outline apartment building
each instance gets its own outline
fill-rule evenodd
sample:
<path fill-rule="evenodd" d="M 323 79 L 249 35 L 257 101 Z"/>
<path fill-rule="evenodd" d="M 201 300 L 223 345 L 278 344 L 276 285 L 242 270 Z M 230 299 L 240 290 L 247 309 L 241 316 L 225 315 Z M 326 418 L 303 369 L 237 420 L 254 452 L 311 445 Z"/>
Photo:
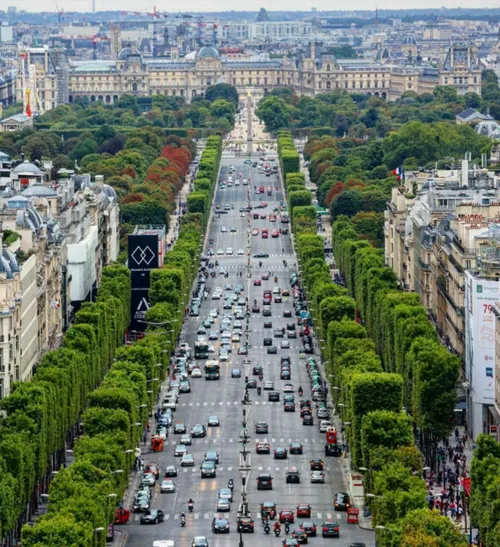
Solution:
<path fill-rule="evenodd" d="M 47 173 L 36 165 L 23 161 L 14 167 L 4 153 L 2 177 L 3 190 L 0 200 L 0 237 L 5 236 L 0 259 L 0 398 L 9 394 L 12 381 L 30 379 L 35 366 L 45 352 L 57 348 L 74 312 L 83 301 L 94 297 L 101 278 L 102 268 L 117 259 L 119 248 L 119 214 L 117 196 L 113 189 L 103 184 L 100 176 L 93 184 L 89 175 L 76 175 L 70 172 L 66 178 L 48 182 L 50 167 Z"/>

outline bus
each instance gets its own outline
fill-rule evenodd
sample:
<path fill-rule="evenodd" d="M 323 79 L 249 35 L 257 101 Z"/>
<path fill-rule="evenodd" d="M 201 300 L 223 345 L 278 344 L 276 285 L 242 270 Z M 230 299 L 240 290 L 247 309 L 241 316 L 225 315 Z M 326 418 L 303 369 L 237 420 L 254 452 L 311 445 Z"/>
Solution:
<path fill-rule="evenodd" d="M 205 369 L 205 379 L 208 380 L 219 380 L 220 376 L 220 368 L 219 361 L 215 360 L 211 360 L 206 362 Z"/>
<path fill-rule="evenodd" d="M 209 354 L 208 349 L 208 342 L 205 340 L 200 340 L 202 341 L 197 341 L 195 344 L 194 355 L 195 359 L 207 359 Z"/>

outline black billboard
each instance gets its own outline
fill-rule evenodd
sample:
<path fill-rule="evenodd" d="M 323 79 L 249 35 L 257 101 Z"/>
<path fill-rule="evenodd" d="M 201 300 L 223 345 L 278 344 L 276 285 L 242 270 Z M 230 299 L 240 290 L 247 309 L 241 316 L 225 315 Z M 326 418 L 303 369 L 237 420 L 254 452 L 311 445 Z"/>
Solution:
<path fill-rule="evenodd" d="M 131 322 L 130 329 L 143 332 L 146 328 L 144 321 L 146 312 L 149 308 L 149 298 L 148 294 L 150 285 L 150 270 L 160 267 L 159 250 L 159 243 L 158 234 L 131 234 L 128 238 L 128 266 L 131 272 L 131 283 L 132 287 L 131 302 Z"/>

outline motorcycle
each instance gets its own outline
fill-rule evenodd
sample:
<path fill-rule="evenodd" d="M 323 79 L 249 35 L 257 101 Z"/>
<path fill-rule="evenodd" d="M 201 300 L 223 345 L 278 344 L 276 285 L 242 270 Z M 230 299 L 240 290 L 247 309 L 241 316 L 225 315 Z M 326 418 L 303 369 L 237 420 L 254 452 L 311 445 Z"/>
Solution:
<path fill-rule="evenodd" d="M 278 281 L 278 276 L 275 276 L 274 278 L 274 282 L 277 283 Z"/>
<path fill-rule="evenodd" d="M 228 487 L 232 492 L 234 488 L 234 483 L 233 479 L 230 479 L 228 482 Z"/>
<path fill-rule="evenodd" d="M 261 373 L 259 376 L 259 380 L 262 381 L 263 380 L 263 376 Z"/>
<path fill-rule="evenodd" d="M 285 260 L 283 260 L 283 266 L 286 267 L 287 267 L 287 261 Z"/>
<path fill-rule="evenodd" d="M 188 506 L 188 508 L 189 512 L 193 512 L 194 505 L 193 503 L 189 503 Z"/>
<path fill-rule="evenodd" d="M 261 393 L 261 389 L 260 385 L 257 389 L 257 393 L 260 397 Z"/>
<path fill-rule="evenodd" d="M 288 534 L 290 533 L 290 526 L 288 522 L 286 522 L 285 525 L 285 533 Z"/>
<path fill-rule="evenodd" d="M 300 386 L 298 392 L 300 397 L 302 397 L 303 393 L 303 390 Z"/>
<path fill-rule="evenodd" d="M 214 239 L 212 238 L 209 239 L 210 244 L 213 244 L 214 243 Z"/>
<path fill-rule="evenodd" d="M 186 519 L 185 517 L 181 517 L 180 521 L 181 525 L 181 527 L 184 527 L 186 523 Z"/>
<path fill-rule="evenodd" d="M 266 535 L 269 535 L 270 531 L 270 527 L 268 523 L 266 523 L 264 527 L 264 531 Z"/>
<path fill-rule="evenodd" d="M 259 268 L 262 267 L 262 263 L 263 262 L 259 261 Z"/>
<path fill-rule="evenodd" d="M 274 532 L 276 537 L 279 537 L 281 533 L 281 527 L 279 526 L 275 526 L 274 528 Z"/>

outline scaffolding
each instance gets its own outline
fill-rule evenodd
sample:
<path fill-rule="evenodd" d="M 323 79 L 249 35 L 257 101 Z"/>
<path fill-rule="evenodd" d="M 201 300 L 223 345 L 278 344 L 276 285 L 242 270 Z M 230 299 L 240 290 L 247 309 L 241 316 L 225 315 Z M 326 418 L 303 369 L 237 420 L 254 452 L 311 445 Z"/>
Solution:
<path fill-rule="evenodd" d="M 483 277 L 500 279 L 500 223 L 494 224 L 493 223 L 488 226 L 487 242 L 479 247 L 477 258 L 477 268 Z"/>

